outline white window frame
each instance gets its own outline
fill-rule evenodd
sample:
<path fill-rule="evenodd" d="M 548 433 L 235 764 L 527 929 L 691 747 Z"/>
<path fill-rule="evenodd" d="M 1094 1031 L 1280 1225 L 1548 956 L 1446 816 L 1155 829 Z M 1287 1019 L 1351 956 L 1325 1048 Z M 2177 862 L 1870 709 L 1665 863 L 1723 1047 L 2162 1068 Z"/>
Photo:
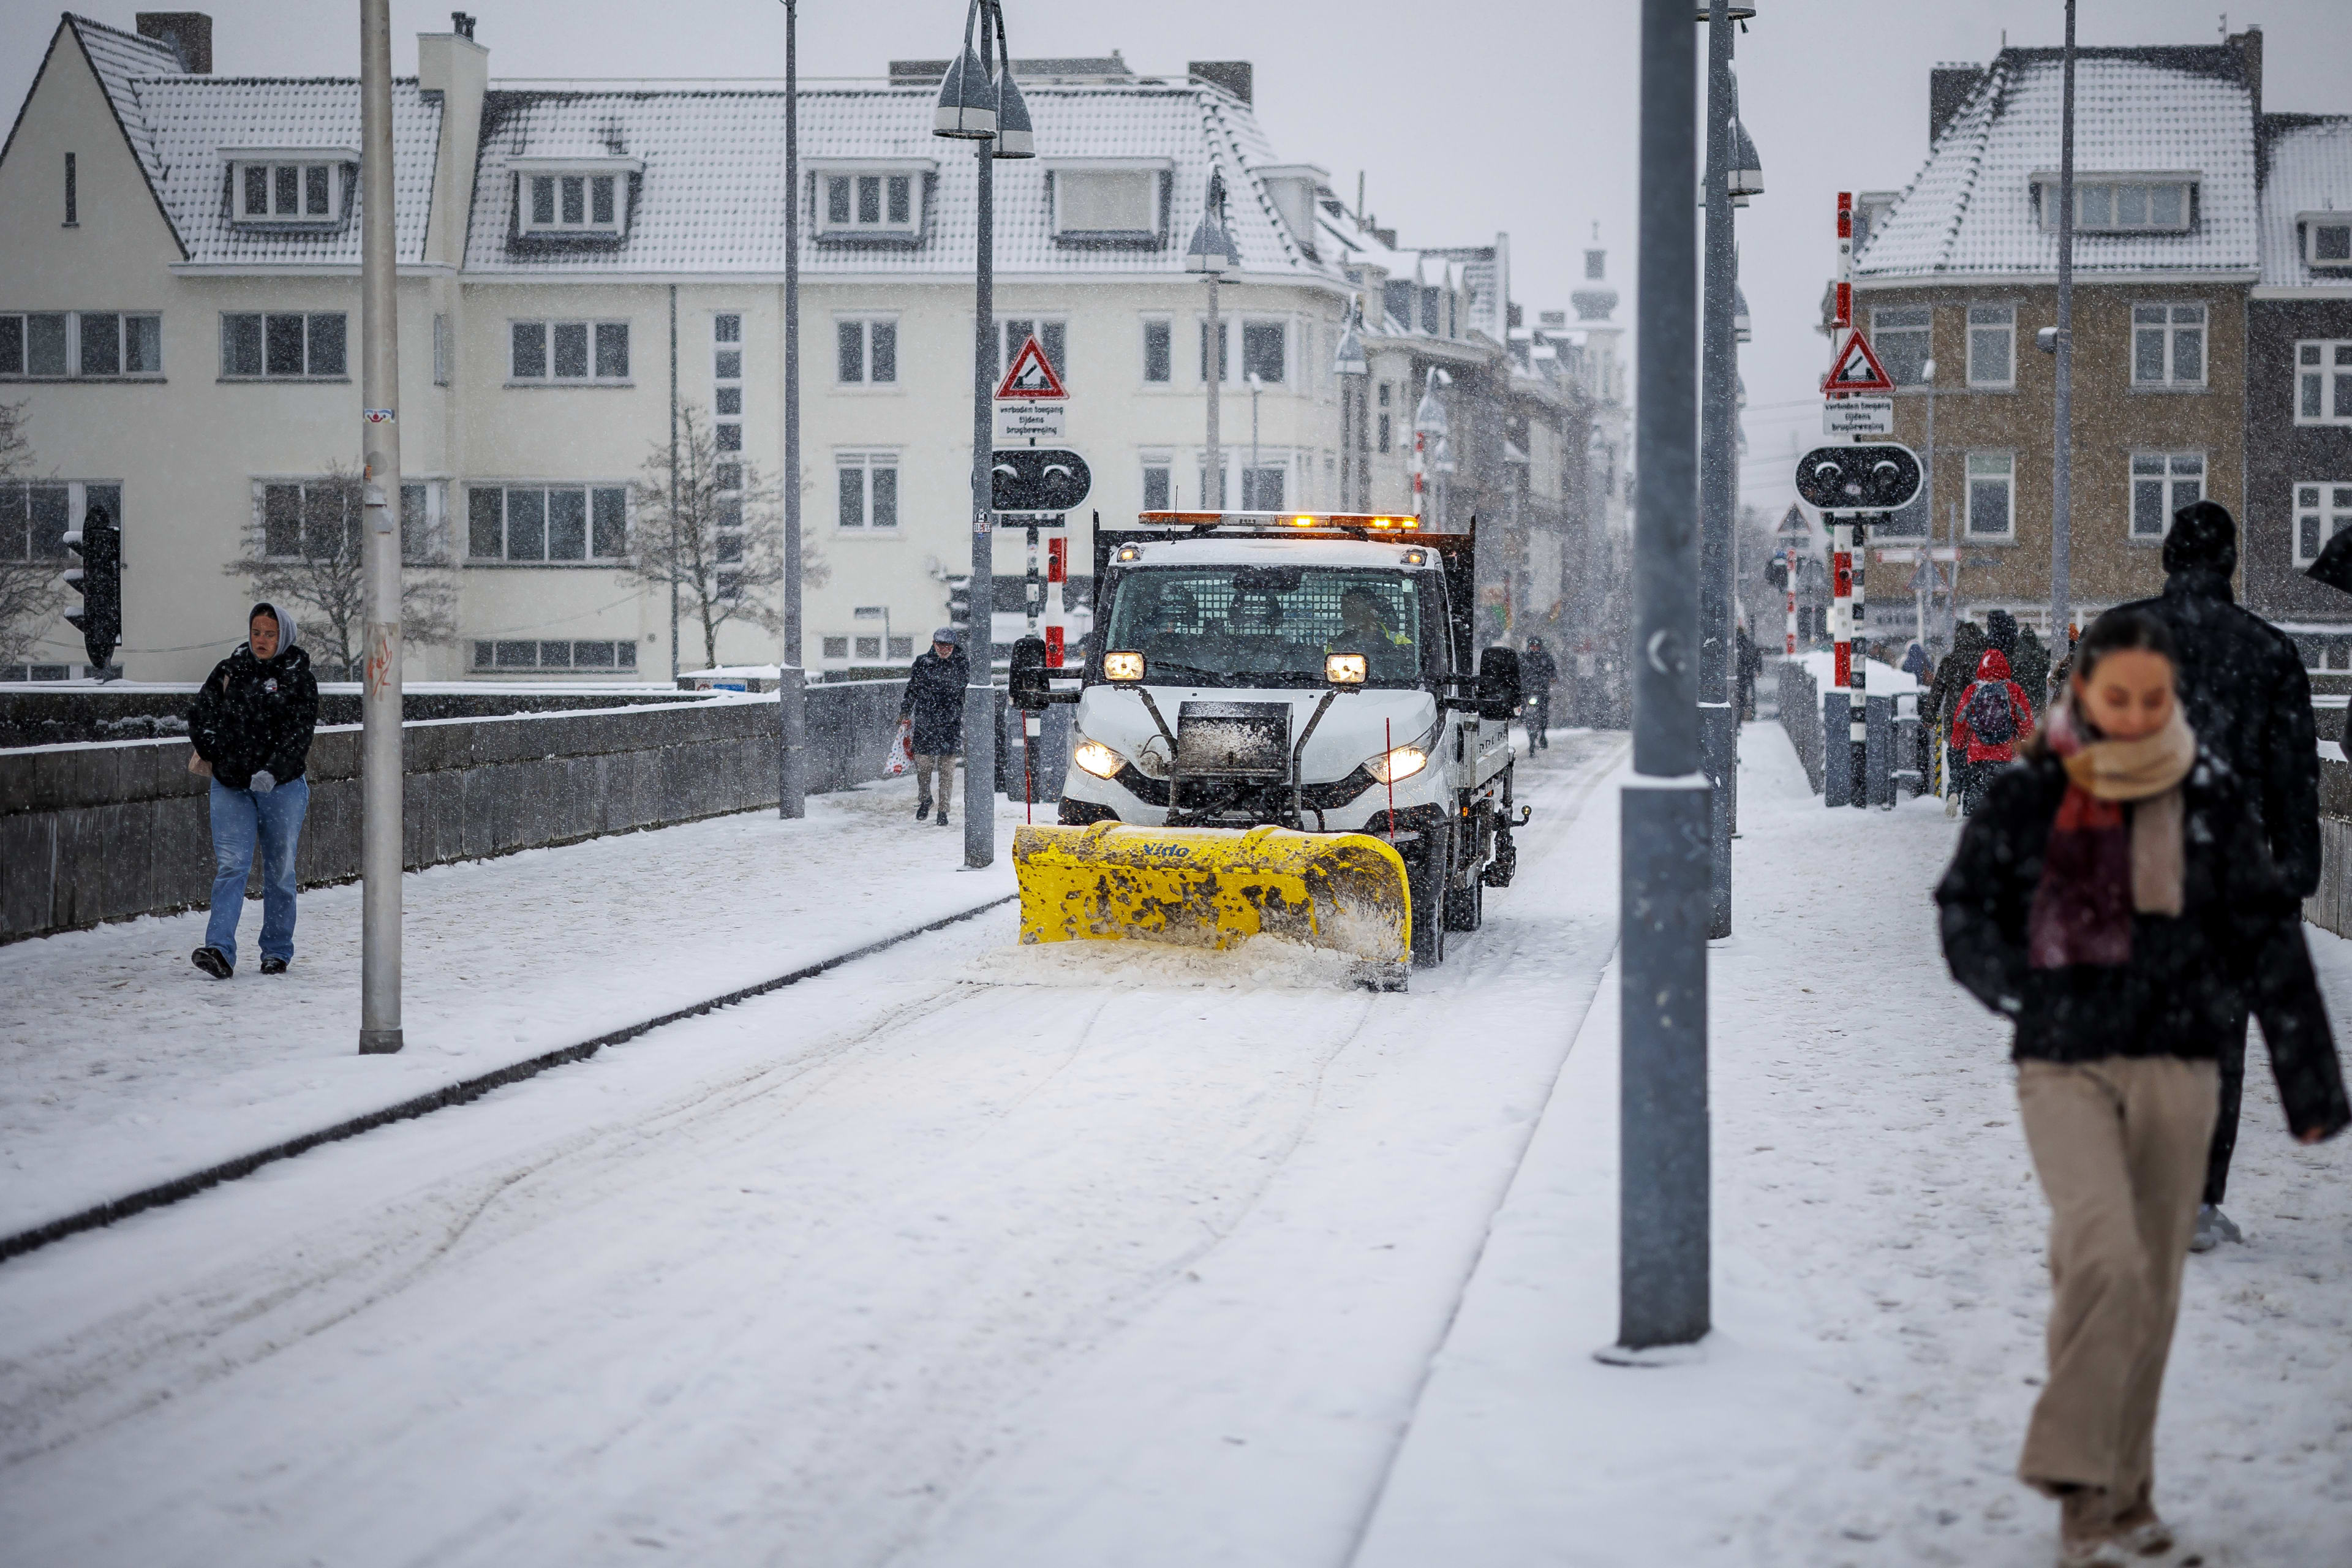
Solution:
<path fill-rule="evenodd" d="M 1234 505 L 1241 510 L 1276 511 L 1295 509 L 1306 505 L 1304 495 L 1295 494 L 1291 479 L 1294 472 L 1302 471 L 1305 466 L 1293 462 L 1290 452 L 1261 452 L 1255 466 L 1249 461 L 1247 448 L 1241 448 L 1234 477 Z M 1272 475 L 1283 494 L 1270 499 L 1260 492 L 1266 475 Z"/>
<path fill-rule="evenodd" d="M 2192 172 L 2169 172 L 2077 174 L 2074 182 L 2075 233 L 2085 235 L 2138 236 L 2189 233 L 2196 226 L 2201 176 Z M 2036 205 L 2043 230 L 2053 233 L 2057 230 L 2060 182 L 2057 172 L 2045 171 L 2033 176 Z M 2177 190 L 2179 206 L 2176 220 L 2158 222 L 2155 216 L 2163 188 Z"/>
<path fill-rule="evenodd" d="M 151 310 L 73 310 L 66 311 L 0 311 L 0 381 L 62 381 L 66 380 L 145 381 L 163 379 L 161 313 Z M 62 336 L 62 369 L 55 374 L 30 370 L 32 321 L 58 319 Z M 86 347 L 92 336 L 89 324 L 92 320 L 111 321 L 116 368 L 111 371 L 92 371 L 86 363 Z M 132 322 L 151 322 L 147 341 L 155 357 L 152 368 L 125 369 L 133 335 Z"/>
<path fill-rule="evenodd" d="M 1249 373 L 1249 347 L 1251 332 L 1271 329 L 1279 332 L 1281 344 L 1277 375 L 1270 378 L 1261 376 L 1263 384 L 1269 388 L 1281 387 L 1286 389 L 1291 385 L 1291 368 L 1295 359 L 1294 347 L 1297 337 L 1291 319 L 1286 316 L 1244 315 L 1236 336 L 1237 362 L 1234 367 L 1238 384 L 1246 386 Z"/>
<path fill-rule="evenodd" d="M 2179 509 L 2210 494 L 2207 455 L 2202 451 L 2134 451 L 2129 455 L 2126 501 L 2126 536 L 2134 542 L 2159 544 L 2168 533 L 2173 515 Z M 2153 531 L 2144 525 L 2147 521 L 2141 503 L 2152 491 L 2155 509 Z"/>
<path fill-rule="evenodd" d="M 900 338 L 898 311 L 842 311 L 835 313 L 834 372 L 835 386 L 842 390 L 899 391 Z M 844 327 L 857 327 L 859 374 L 856 381 L 842 376 L 841 340 Z M 877 376 L 875 345 L 877 326 L 887 327 L 891 343 L 887 378 Z"/>
<path fill-rule="evenodd" d="M 904 530 L 905 498 L 902 486 L 903 471 L 899 451 L 895 448 L 836 449 L 833 461 L 835 481 L 834 521 L 835 534 L 853 538 L 899 537 Z M 891 521 L 877 521 L 873 477 L 878 471 L 888 471 L 892 477 L 889 488 Z M 854 523 L 843 521 L 843 476 L 854 471 L 859 475 L 857 496 L 858 521 Z"/>
<path fill-rule="evenodd" d="M 1168 190 L 1167 182 L 1173 164 L 1165 159 L 1082 158 L 1055 160 L 1048 167 L 1052 193 L 1051 233 L 1060 242 L 1103 241 L 1134 243 L 1158 239 L 1165 230 Z M 1064 210 L 1073 177 L 1082 180 L 1090 175 L 1128 176 L 1142 180 L 1147 208 L 1140 225 L 1076 226 Z"/>
<path fill-rule="evenodd" d="M 1903 382 L 1897 374 L 1897 365 L 1906 363 L 1906 356 L 1890 353 L 1889 340 L 1916 333 L 1925 340 L 1924 350 L 1918 357 L 1922 363 L 1933 357 L 1933 306 L 1925 304 L 1873 307 L 1870 342 L 1898 387 L 1927 385 L 1924 378 Z M 1898 318 L 1911 315 L 1925 316 L 1925 321 L 1910 322 L 1898 321 Z"/>
<path fill-rule="evenodd" d="M 2131 384 L 2134 390 L 2202 391 L 2209 385 L 2211 350 L 2209 307 L 2198 301 L 2142 300 L 2133 303 L 2130 349 Z M 2192 379 L 2179 376 L 2178 363 L 2183 336 L 2194 333 L 2199 352 L 2198 374 Z M 2143 378 L 2141 349 L 2145 339 L 2159 342 L 2161 373 L 2158 377 Z"/>
<path fill-rule="evenodd" d="M 994 374 L 1000 380 L 1008 371 L 1026 335 L 1037 335 L 1041 347 L 1056 375 L 1066 380 L 1068 373 L 1069 317 L 1066 312 L 1044 312 L 1001 313 L 997 318 L 997 338 L 1000 353 Z M 1018 325 L 1028 331 L 1017 334 L 1012 330 Z"/>
<path fill-rule="evenodd" d="M 507 386 L 513 387 L 565 386 L 632 386 L 635 360 L 629 342 L 632 323 L 628 319 L 525 317 L 509 319 L 507 337 Z M 583 329 L 586 374 L 580 376 L 559 375 L 556 371 L 556 337 L 560 330 L 575 327 Z M 629 358 L 629 369 L 621 374 L 609 376 L 598 374 L 599 340 L 603 329 L 618 328 L 623 335 L 623 351 Z M 543 371 L 538 375 L 520 374 L 516 362 L 516 331 L 530 327 L 541 328 Z"/>
<path fill-rule="evenodd" d="M 2295 386 L 2293 423 L 2299 426 L 2352 425 L 2352 339 L 2339 340 L 2300 340 L 2295 345 Z"/>
<path fill-rule="evenodd" d="M 835 161 L 812 164 L 810 192 L 810 230 L 818 238 L 915 238 L 923 232 L 928 178 L 938 166 L 928 160 L 864 162 Z M 892 217 L 893 180 L 904 180 L 907 202 L 903 217 Z M 873 195 L 872 219 L 866 218 L 865 197 Z"/>
<path fill-rule="evenodd" d="M 2336 210 L 2300 213 L 2298 218 L 2305 263 L 2311 269 L 2330 272 L 2352 268 L 2352 211 Z M 2342 232 L 2345 237 L 2343 254 L 2322 257 L 2322 229 L 2333 232 Z"/>
<path fill-rule="evenodd" d="M 233 226 L 325 229 L 345 222 L 357 180 L 358 153 L 350 149 L 313 148 L 310 149 L 239 149 L 225 151 L 229 178 L 228 210 Z M 262 210 L 253 210 L 251 176 L 257 172 L 261 178 Z M 280 209 L 279 201 L 288 174 L 291 176 L 293 202 L 290 209 Z M 320 174 L 325 187 L 323 210 L 314 210 L 312 199 L 320 182 L 312 177 Z"/>
<path fill-rule="evenodd" d="M 570 238 L 609 239 L 625 236 L 629 217 L 631 176 L 643 173 L 642 160 L 623 158 L 587 159 L 522 158 L 512 161 L 514 234 L 524 239 Z M 598 216 L 599 195 L 610 200 L 604 216 Z M 572 199 L 578 196 L 577 216 L 572 216 Z M 547 196 L 542 218 L 540 197 Z"/>
<path fill-rule="evenodd" d="M 554 671 L 572 674 L 604 675 L 615 679 L 633 676 L 636 668 L 636 645 L 634 637 L 623 636 L 610 638 L 595 637 L 571 639 L 509 638 L 468 638 L 472 645 L 468 671 L 477 674 L 496 674 L 506 670 Z M 612 664 L 580 664 L 575 654 L 581 643 L 611 644 L 615 656 Z M 532 658 L 529 663 L 499 658 L 504 649 L 530 648 Z M 546 656 L 550 645 L 561 645 L 567 652 L 562 662 L 550 662 Z"/>
<path fill-rule="evenodd" d="M 352 380 L 352 344 L 349 312 L 341 310 L 242 310 L 219 312 L 222 382 L 302 382 L 344 383 Z M 299 316 L 302 321 L 304 336 L 303 368 L 299 373 L 273 373 L 268 367 L 269 319 Z M 233 370 L 230 363 L 232 322 L 250 318 L 259 323 L 261 368 L 252 373 Z M 334 318 L 342 321 L 342 368 L 337 372 L 313 369 L 315 357 L 313 351 L 314 322 L 322 318 Z"/>
<path fill-rule="evenodd" d="M 1176 456 L 1171 449 L 1143 449 L 1138 457 L 1139 510 L 1177 510 L 1181 505 L 1181 499 L 1177 479 L 1178 469 Z M 1160 482 L 1166 494 L 1155 501 L 1151 495 L 1152 476 L 1156 471 L 1160 476 Z"/>
<path fill-rule="evenodd" d="M 2013 541 L 2015 537 L 2017 479 L 2015 453 L 2006 449 L 1969 451 L 1965 454 L 1962 472 L 1966 489 L 1963 499 L 1964 535 L 1971 542 Z M 2002 482 L 2005 500 L 2004 527 L 1999 531 L 1979 530 L 1977 525 L 1977 485 L 1981 480 L 1988 482 L 1997 479 Z M 1991 466 L 2000 465 L 1997 473 Z"/>
<path fill-rule="evenodd" d="M 1174 385 L 1173 369 L 1176 359 L 1173 319 L 1164 314 L 1147 314 L 1141 317 L 1138 342 L 1140 353 L 1140 384 L 1147 387 L 1166 387 Z M 1164 336 L 1165 374 L 1156 378 L 1151 375 L 1151 336 L 1155 329 Z"/>
<path fill-rule="evenodd" d="M 79 525 L 90 503 L 89 490 L 96 489 L 112 491 L 117 527 L 121 526 L 121 480 L 84 480 L 44 479 L 27 476 L 0 481 L 0 563 L 54 563 L 61 568 L 71 568 L 76 559 L 70 549 L 62 543 L 62 534 Z M 32 492 L 43 490 L 67 491 L 63 524 L 54 553 L 38 553 L 33 549 L 31 506 Z M 23 550 L 18 552 L 16 529 L 21 527 Z"/>
<path fill-rule="evenodd" d="M 2295 481 L 2292 490 L 2294 523 L 2294 562 L 2298 569 L 2312 564 L 2337 531 L 2352 525 L 2352 478 L 2334 480 L 2306 479 Z"/>
<path fill-rule="evenodd" d="M 2016 385 L 2017 363 L 2017 307 L 2013 304 L 1970 303 L 1967 308 L 1966 384 L 1972 390 L 2013 390 Z M 1990 341 L 1997 336 L 2005 342 L 2005 373 L 1997 378 L 1981 374 L 1979 356 L 1979 340 Z"/>
<path fill-rule="evenodd" d="M 467 547 L 462 563 L 468 567 L 513 567 L 558 570 L 610 569 L 628 560 L 628 542 L 635 528 L 633 490 L 628 481 L 604 479 L 511 479 L 467 481 Z M 547 510 L 543 502 L 541 519 L 541 555 L 517 558 L 510 554 L 511 496 L 516 491 L 583 490 L 583 554 L 577 558 L 551 558 L 546 555 Z M 475 549 L 476 498 L 493 490 L 499 495 L 499 554 L 480 554 Z M 621 510 L 622 535 L 618 552 L 598 552 L 596 520 L 600 492 L 617 493 Z"/>

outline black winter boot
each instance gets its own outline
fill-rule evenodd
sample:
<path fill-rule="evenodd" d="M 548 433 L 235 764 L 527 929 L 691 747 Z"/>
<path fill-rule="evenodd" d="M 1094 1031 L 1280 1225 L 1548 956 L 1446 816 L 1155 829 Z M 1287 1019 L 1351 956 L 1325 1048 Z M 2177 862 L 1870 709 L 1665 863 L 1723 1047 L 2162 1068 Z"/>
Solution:
<path fill-rule="evenodd" d="M 216 948 L 208 945 L 197 948 L 192 954 L 192 962 L 197 968 L 215 979 L 226 980 L 233 976 L 233 966 L 227 955 Z"/>
<path fill-rule="evenodd" d="M 932 813 L 932 804 L 929 797 L 919 799 L 915 816 L 919 824 Z"/>
<path fill-rule="evenodd" d="M 265 957 L 260 960 L 259 972 L 264 975 L 281 975 L 287 973 L 289 966 L 289 960 L 276 957 Z"/>

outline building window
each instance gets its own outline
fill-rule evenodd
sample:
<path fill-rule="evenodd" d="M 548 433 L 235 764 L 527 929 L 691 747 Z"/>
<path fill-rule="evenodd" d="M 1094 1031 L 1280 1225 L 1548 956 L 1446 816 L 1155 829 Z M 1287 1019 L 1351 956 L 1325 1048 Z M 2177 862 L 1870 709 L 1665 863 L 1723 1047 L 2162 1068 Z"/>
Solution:
<path fill-rule="evenodd" d="M 2331 212 L 2302 215 L 2306 262 L 2311 268 L 2334 270 L 2352 267 L 2352 215 Z"/>
<path fill-rule="evenodd" d="M 1967 458 L 1968 502 L 1968 527 L 1970 537 L 1987 539 L 2013 537 L 2014 529 L 2014 457 L 2006 453 L 1969 453 Z"/>
<path fill-rule="evenodd" d="M 510 322 L 510 383 L 587 383 L 626 384 L 629 379 L 629 324 L 625 321 L 517 321 Z"/>
<path fill-rule="evenodd" d="M 2301 425 L 2352 423 L 2352 341 L 2306 341 L 2296 343 L 2297 391 L 2294 423 Z M 0 363 L 5 363 L 5 338 L 0 338 Z M 7 318 L 0 318 L 0 334 L 5 332 Z"/>
<path fill-rule="evenodd" d="M 897 322 L 895 318 L 837 319 L 836 381 L 844 384 L 894 384 L 897 381 Z"/>
<path fill-rule="evenodd" d="M 32 484 L 0 483 L 0 563 L 69 563 L 72 558 L 63 538 L 92 505 L 104 507 L 121 525 L 120 486 L 55 482 Z"/>
<path fill-rule="evenodd" d="M 1219 320 L 1215 357 L 1217 368 L 1216 378 L 1222 383 L 1231 383 L 1230 345 L 1232 322 L 1228 320 Z M 1200 322 L 1200 379 L 1204 385 L 1210 379 L 1211 349 L 1207 321 Z"/>
<path fill-rule="evenodd" d="M 2302 567 L 2314 563 L 2335 534 L 2352 524 L 2352 482 L 2306 481 L 2295 485 L 2295 566 Z"/>
<path fill-rule="evenodd" d="M 1277 384 L 1285 381 L 1286 331 L 1285 323 L 1278 321 L 1248 321 L 1242 327 L 1244 377 L 1254 375 L 1265 384 Z"/>
<path fill-rule="evenodd" d="M 223 378 L 343 378 L 347 377 L 346 315 L 339 311 L 299 313 L 226 313 L 222 318 Z"/>
<path fill-rule="evenodd" d="M 1169 384 L 1172 377 L 1172 322 L 1164 319 L 1147 319 L 1143 323 L 1143 378 L 1146 383 Z"/>
<path fill-rule="evenodd" d="M 1931 356 L 1932 308 L 1924 306 L 1880 307 L 1873 310 L 1870 342 L 1888 376 L 1898 386 L 1926 384 L 1925 363 Z"/>
<path fill-rule="evenodd" d="M 2074 185 L 2076 231 L 2089 233 L 2185 232 L 2191 225 L 2194 182 L 2184 180 L 2125 181 L 2078 180 Z M 2055 232 L 2058 184 L 2053 177 L 2038 186 L 2038 202 L 2044 214 L 2043 226 Z"/>
<path fill-rule="evenodd" d="M 1023 343 L 1033 335 L 1037 336 L 1045 359 L 1058 379 L 1066 376 L 1066 321 L 1054 319 L 1007 318 L 1000 320 L 1002 352 L 995 372 L 1000 377 L 1012 364 Z"/>
<path fill-rule="evenodd" d="M 836 455 L 835 463 L 838 488 L 837 525 L 844 530 L 895 530 L 898 523 L 898 461 L 896 453 L 843 452 Z"/>
<path fill-rule="evenodd" d="M 231 166 L 235 219 L 239 224 L 323 226 L 341 222 L 347 190 L 352 184 L 351 164 L 341 162 L 256 162 L 236 163 Z"/>
<path fill-rule="evenodd" d="M 596 672 L 635 671 L 637 648 L 633 638 L 572 640 L 473 640 L 472 667 L 476 671 L 548 670 Z"/>
<path fill-rule="evenodd" d="M 0 377 L 17 378 L 114 377 L 162 374 L 160 316 L 152 313 L 84 312 L 0 313 Z"/>
<path fill-rule="evenodd" d="M 475 563 L 582 563 L 618 562 L 627 554 L 627 490 L 622 486 L 478 485 L 468 487 L 468 560 Z"/>
<path fill-rule="evenodd" d="M 1172 480 L 1172 460 L 1168 455 L 1160 453 L 1144 454 L 1141 461 L 1142 510 L 1171 510 L 1175 505 Z"/>
<path fill-rule="evenodd" d="M 618 236 L 625 226 L 626 204 L 625 170 L 517 173 L 518 230 L 526 236 Z"/>
<path fill-rule="evenodd" d="M 879 170 L 873 173 L 819 171 L 815 176 L 818 197 L 817 232 L 822 235 L 911 235 L 917 230 L 919 216 L 919 170 Z"/>
<path fill-rule="evenodd" d="M 849 638 L 845 637 L 822 637 L 822 658 L 828 659 L 846 660 L 849 656 Z"/>
<path fill-rule="evenodd" d="M 1388 454 L 1392 450 L 1392 415 L 1383 412 L 1377 416 L 1377 434 L 1376 446 L 1378 453 Z"/>
<path fill-rule="evenodd" d="M 444 386 L 450 384 L 453 342 L 448 316 L 437 312 L 433 319 L 433 380 L 435 384 Z"/>
<path fill-rule="evenodd" d="M 2015 310 L 2012 306 L 1973 306 L 1969 307 L 1968 381 L 1971 387 L 2005 389 L 2014 386 Z"/>
<path fill-rule="evenodd" d="M 68 152 L 64 155 L 64 226 L 78 226 L 79 219 L 78 189 L 78 161 L 76 153 Z"/>
<path fill-rule="evenodd" d="M 1286 468 L 1279 465 L 1262 465 L 1254 467 L 1245 465 L 1241 468 L 1241 510 L 1279 511 L 1285 509 Z"/>
<path fill-rule="evenodd" d="M 2165 386 L 2200 386 L 2205 383 L 2207 309 L 2203 304 L 2137 305 L 2133 308 L 2133 384 L 2137 387 Z"/>
<path fill-rule="evenodd" d="M 2172 516 L 2179 510 L 2203 498 L 2205 484 L 2205 460 L 2203 453 L 2133 453 L 2131 459 L 2130 536 L 2137 541 L 2161 541 L 2168 531 Z"/>
<path fill-rule="evenodd" d="M 1131 240 L 1156 237 L 1160 231 L 1161 172 L 1154 168 L 1107 169 L 1056 168 L 1052 173 L 1055 234 L 1060 237 L 1114 237 Z"/>

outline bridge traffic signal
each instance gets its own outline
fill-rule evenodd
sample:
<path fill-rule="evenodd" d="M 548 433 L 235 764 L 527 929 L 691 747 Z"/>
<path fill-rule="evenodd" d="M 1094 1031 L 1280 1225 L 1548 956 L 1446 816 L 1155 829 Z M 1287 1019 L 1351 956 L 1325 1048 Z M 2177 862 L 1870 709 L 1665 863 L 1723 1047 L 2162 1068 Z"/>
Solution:
<path fill-rule="evenodd" d="M 87 509 L 80 526 L 64 534 L 64 543 L 79 556 L 82 564 L 66 569 L 64 578 L 81 596 L 82 604 L 64 616 L 81 631 L 89 664 L 96 672 L 108 669 L 121 636 L 121 531 L 103 506 L 92 506 Z"/>

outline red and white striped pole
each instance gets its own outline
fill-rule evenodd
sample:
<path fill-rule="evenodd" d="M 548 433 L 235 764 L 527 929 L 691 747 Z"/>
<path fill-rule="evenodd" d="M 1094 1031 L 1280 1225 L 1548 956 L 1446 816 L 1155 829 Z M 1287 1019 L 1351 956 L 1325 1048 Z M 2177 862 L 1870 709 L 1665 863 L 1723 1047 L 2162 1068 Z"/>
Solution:
<path fill-rule="evenodd" d="M 1792 658 L 1798 652 L 1799 631 L 1798 614 L 1798 555 L 1792 541 L 1785 548 L 1787 599 L 1786 620 L 1786 654 Z"/>
<path fill-rule="evenodd" d="M 1832 609 L 1835 641 L 1835 685 L 1848 692 L 1850 754 L 1850 804 L 1862 808 L 1867 804 L 1866 611 L 1865 579 L 1867 528 L 1863 513 L 1849 513 L 1843 519 L 1825 511 L 1824 521 L 1830 530 L 1836 602 Z M 1840 192 L 1836 217 L 1838 268 L 1834 290 L 1833 341 L 1839 353 L 1832 364 L 1841 363 L 1853 330 L 1851 266 L 1853 237 L 1852 192 Z"/>

